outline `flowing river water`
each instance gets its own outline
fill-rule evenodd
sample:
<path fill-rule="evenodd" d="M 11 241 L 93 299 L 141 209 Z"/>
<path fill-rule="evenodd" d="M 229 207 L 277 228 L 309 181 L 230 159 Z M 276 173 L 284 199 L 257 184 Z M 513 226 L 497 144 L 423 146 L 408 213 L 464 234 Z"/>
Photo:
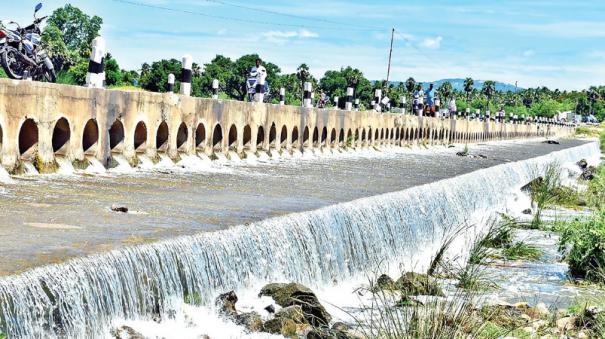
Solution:
<path fill-rule="evenodd" d="M 377 263 L 386 261 L 398 270 L 425 265 L 444 238 L 461 224 L 481 220 L 486 214 L 503 205 L 519 187 L 538 175 L 539 168 L 548 162 L 571 163 L 583 158 L 599 157 L 599 143 L 564 140 L 558 146 L 535 141 L 498 143 L 471 146 L 471 153 L 487 157 L 457 157 L 455 149 L 403 150 L 393 147 L 382 152 L 340 153 L 328 156 L 301 155 L 273 160 L 249 158 L 240 162 L 226 161 L 203 161 L 196 157 L 186 158 L 177 165 L 164 161 L 144 171 L 133 172 L 122 166 L 112 172 L 70 174 L 69 166 L 63 166 L 63 175 L 15 177 L 1 187 L 0 212 L 2 219 L 0 269 L 5 276 L 0 279 L 0 309 L 5 332 L 11 337 L 106 337 L 109 327 L 119 319 L 127 321 L 144 321 L 157 314 L 174 320 L 174 314 L 184 314 L 183 296 L 194 294 L 210 305 L 216 295 L 230 289 L 250 291 L 263 282 L 296 281 L 314 286 L 345 284 L 374 268 Z M 114 204 L 128 206 L 130 213 L 115 213 L 109 208 Z M 166 325 L 162 328 L 176 338 L 185 336 Z M 477 230 L 469 230 L 459 248 L 463 248 Z M 203 313 L 206 317 L 198 323 L 209 323 L 210 313 Z"/>

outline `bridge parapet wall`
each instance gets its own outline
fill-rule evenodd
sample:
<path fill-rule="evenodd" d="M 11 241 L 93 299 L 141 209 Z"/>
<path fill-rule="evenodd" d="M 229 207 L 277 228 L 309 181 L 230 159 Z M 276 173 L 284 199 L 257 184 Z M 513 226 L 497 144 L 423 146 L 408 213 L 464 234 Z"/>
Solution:
<path fill-rule="evenodd" d="M 183 154 L 212 154 L 216 152 L 271 151 L 290 151 L 294 149 L 379 147 L 385 145 L 396 145 L 466 143 L 543 136 L 565 137 L 571 135 L 573 129 L 563 126 L 531 125 L 444 119 L 367 111 L 357 112 L 188 97 L 169 93 L 96 89 L 74 86 L 0 79 L 0 136 L 2 165 L 10 171 L 17 170 L 23 160 L 32 160 L 42 169 L 52 170 L 56 157 L 64 157 L 71 161 L 80 161 L 88 157 L 95 157 L 107 167 L 112 163 L 112 154 L 121 154 L 132 163 L 136 163 L 138 153 L 157 159 L 159 154 L 165 154 L 176 160 Z"/>

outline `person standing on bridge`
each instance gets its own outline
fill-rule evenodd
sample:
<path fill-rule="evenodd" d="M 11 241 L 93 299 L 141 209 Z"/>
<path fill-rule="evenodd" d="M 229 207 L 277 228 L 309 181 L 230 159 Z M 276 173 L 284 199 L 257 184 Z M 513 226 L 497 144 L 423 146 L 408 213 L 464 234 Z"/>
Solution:
<path fill-rule="evenodd" d="M 435 112 L 433 98 L 434 97 L 433 84 L 430 84 L 428 89 L 426 92 L 426 101 L 425 112 L 427 116 L 433 116 Z"/>

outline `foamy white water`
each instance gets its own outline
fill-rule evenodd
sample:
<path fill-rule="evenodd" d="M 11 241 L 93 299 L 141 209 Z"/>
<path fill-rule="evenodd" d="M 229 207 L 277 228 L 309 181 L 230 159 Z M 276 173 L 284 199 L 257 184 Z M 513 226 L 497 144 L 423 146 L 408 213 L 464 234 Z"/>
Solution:
<path fill-rule="evenodd" d="M 536 175 L 535 169 L 553 161 L 563 164 L 592 156 L 600 151 L 598 145 L 593 143 L 518 162 L 511 162 L 433 183 L 395 192 L 330 206 L 309 212 L 297 213 L 218 231 L 177 238 L 72 260 L 62 264 L 40 267 L 15 276 L 0 278 L 0 309 L 4 319 L 11 319 L 6 325 L 6 333 L 12 337 L 106 337 L 109 327 L 119 321 L 146 321 L 158 310 L 167 322 L 170 314 L 180 314 L 188 310 L 182 303 L 185 294 L 199 294 L 206 305 L 211 305 L 218 294 L 232 289 L 252 293 L 264 282 L 297 281 L 315 288 L 358 279 L 374 269 L 377 263 L 388 262 L 393 269 L 403 270 L 425 267 L 434 251 L 449 234 L 460 225 L 476 220 L 497 208 L 502 208 L 512 193 Z M 467 240 L 463 239 L 453 248 L 462 249 Z"/>

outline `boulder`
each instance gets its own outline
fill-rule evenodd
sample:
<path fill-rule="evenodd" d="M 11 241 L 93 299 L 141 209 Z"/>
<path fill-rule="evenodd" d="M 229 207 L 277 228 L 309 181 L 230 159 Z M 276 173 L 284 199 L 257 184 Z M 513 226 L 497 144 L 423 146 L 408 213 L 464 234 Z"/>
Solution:
<path fill-rule="evenodd" d="M 375 289 L 380 290 L 391 290 L 396 289 L 396 285 L 394 280 L 386 274 L 381 274 L 378 278 L 375 285 Z"/>
<path fill-rule="evenodd" d="M 558 145 L 561 143 L 555 140 L 547 140 L 542 143 L 551 144 Z"/>
<path fill-rule="evenodd" d="M 398 279 L 396 283 L 397 288 L 399 289 L 407 295 L 414 295 L 412 296 L 420 295 L 441 296 L 445 296 L 444 292 L 438 285 L 435 280 L 430 278 L 427 274 L 421 274 L 413 272 L 407 272 Z"/>
<path fill-rule="evenodd" d="M 581 160 L 577 162 L 577 164 L 580 168 L 581 169 L 586 169 L 588 166 L 588 164 L 586 160 L 585 159 L 581 159 Z"/>
<path fill-rule="evenodd" d="M 522 212 L 522 214 L 529 215 L 533 214 L 532 213 L 532 209 L 530 208 L 526 208 L 528 209 L 524 209 Z"/>
<path fill-rule="evenodd" d="M 295 283 L 283 284 L 285 283 L 274 283 L 263 286 L 258 296 L 268 296 L 274 299 L 277 304 L 285 308 L 286 307 L 296 305 L 300 306 L 308 323 L 315 327 L 328 326 L 331 320 L 331 316 L 320 303 L 316 295 L 307 287 L 303 285 Z"/>
<path fill-rule="evenodd" d="M 455 154 L 458 156 L 465 157 L 469 155 L 468 152 L 462 151 L 460 151 Z"/>
<path fill-rule="evenodd" d="M 534 188 L 539 186 L 542 185 L 544 179 L 541 177 L 537 177 L 539 178 L 534 179 L 522 187 L 521 190 L 525 192 L 531 193 Z"/>
<path fill-rule="evenodd" d="M 565 317 L 557 320 L 556 323 L 557 328 L 563 332 L 575 329 L 577 320 L 578 320 L 576 316 L 572 316 L 568 317 Z"/>
<path fill-rule="evenodd" d="M 594 175 L 596 171 L 596 168 L 592 166 L 589 166 L 585 169 L 584 169 L 580 177 L 581 179 L 586 180 L 592 180 L 594 179 Z"/>
<path fill-rule="evenodd" d="M 247 330 L 251 332 L 255 332 L 259 331 L 263 329 L 263 321 L 260 315 L 256 312 L 251 312 L 245 313 L 235 315 L 234 320 L 236 324 L 244 326 Z"/>
<path fill-rule="evenodd" d="M 236 315 L 237 313 L 235 306 L 238 300 L 238 298 L 234 291 L 231 291 L 226 293 L 219 295 L 215 301 L 215 304 L 219 310 L 220 313 L 230 315 Z"/>
<path fill-rule="evenodd" d="M 271 314 L 275 313 L 276 310 L 275 309 L 274 305 L 269 305 L 265 307 L 264 310 Z"/>
<path fill-rule="evenodd" d="M 274 334 L 280 334 L 286 336 L 286 337 L 294 335 L 299 328 L 301 327 L 297 325 L 309 324 L 300 305 L 291 305 L 283 308 L 276 312 L 274 317 L 263 324 L 263 331 Z"/>
<path fill-rule="evenodd" d="M 111 335 L 116 339 L 145 339 L 146 337 L 129 326 L 124 325 L 118 328 L 114 328 L 111 332 Z"/>

